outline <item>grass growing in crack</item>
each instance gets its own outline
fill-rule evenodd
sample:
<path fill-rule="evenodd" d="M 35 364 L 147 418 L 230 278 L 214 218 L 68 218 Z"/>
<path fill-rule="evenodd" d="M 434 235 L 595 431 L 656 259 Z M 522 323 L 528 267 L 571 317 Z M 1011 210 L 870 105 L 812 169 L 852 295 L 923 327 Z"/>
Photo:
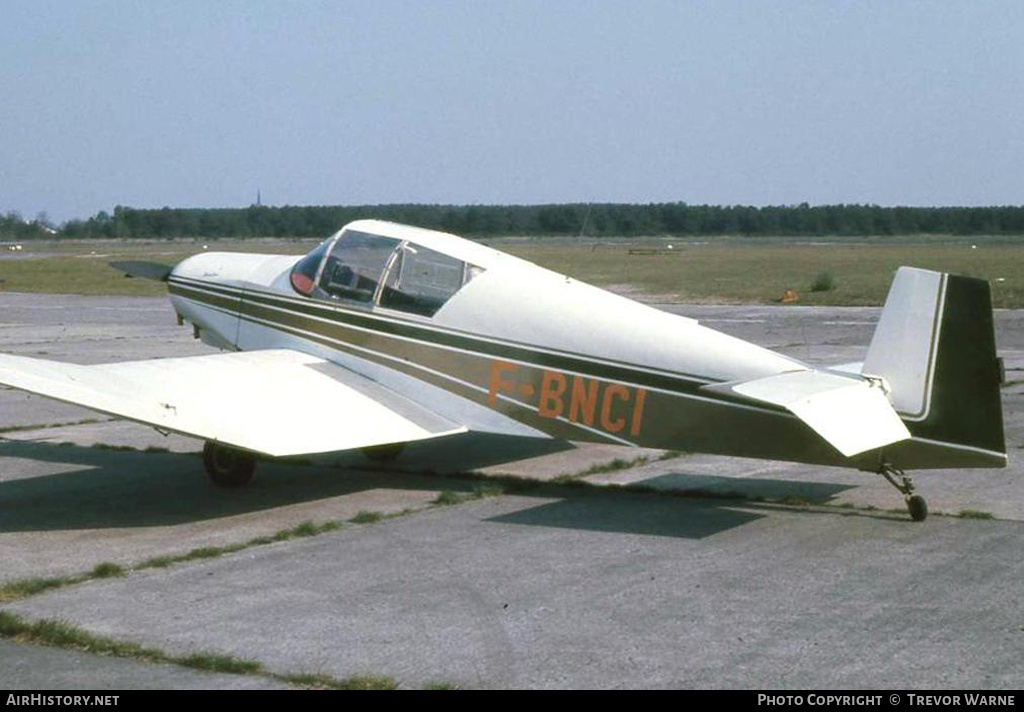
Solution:
<path fill-rule="evenodd" d="M 340 679 L 324 673 L 286 673 L 282 674 L 271 674 L 275 679 L 295 685 L 319 689 L 348 690 L 394 690 L 398 688 L 397 682 L 390 677 L 376 676 L 356 676 Z"/>
<path fill-rule="evenodd" d="M 494 484 L 479 484 L 473 487 L 473 494 L 475 498 L 483 498 L 499 496 L 504 494 L 505 489 L 500 485 Z"/>
<path fill-rule="evenodd" d="M 102 562 L 94 567 L 90 573 L 91 578 L 100 578 L 123 577 L 126 575 L 124 568 L 117 564 L 109 562 Z"/>
<path fill-rule="evenodd" d="M 957 516 L 964 519 L 995 519 L 994 515 L 988 512 L 970 509 L 962 509 Z"/>
<path fill-rule="evenodd" d="M 585 470 L 573 473 L 565 474 L 552 478 L 551 482 L 562 484 L 568 483 L 574 480 L 596 474 L 602 474 L 629 469 L 647 464 L 651 460 L 646 456 L 639 456 L 630 460 L 616 458 L 609 462 L 596 464 Z"/>
<path fill-rule="evenodd" d="M 0 636 L 20 641 L 55 647 L 75 649 L 93 653 L 160 663 L 172 663 L 196 669 L 233 674 L 251 674 L 263 672 L 262 665 L 255 661 L 237 658 L 217 653 L 197 653 L 185 656 L 174 656 L 152 648 L 147 648 L 131 642 L 120 641 L 91 633 L 66 621 L 51 619 L 42 619 L 30 622 L 18 615 L 7 611 L 0 611 Z"/>
<path fill-rule="evenodd" d="M 56 647 L 69 648 L 118 657 L 128 657 L 155 662 L 169 661 L 167 656 L 156 650 L 145 648 L 134 643 L 128 643 L 92 634 L 65 621 L 50 619 L 45 619 L 29 622 L 16 614 L 8 611 L 0 611 L 0 637 L 10 638 L 20 642 L 27 642 Z"/>
<path fill-rule="evenodd" d="M 361 510 L 348 521 L 357 524 L 364 524 L 377 522 L 383 519 L 384 515 L 380 512 L 367 510 Z"/>
<path fill-rule="evenodd" d="M 17 641 L 155 663 L 166 663 L 214 673 L 258 676 L 298 685 L 343 690 L 392 690 L 398 687 L 396 681 L 389 677 L 364 675 L 338 679 L 322 673 L 300 673 L 278 674 L 269 671 L 258 661 L 210 651 L 181 655 L 173 655 L 160 650 L 91 633 L 66 621 L 51 619 L 29 621 L 10 611 L 0 611 L 0 637 Z"/>
<path fill-rule="evenodd" d="M 433 504 L 445 506 L 458 504 L 467 501 L 470 499 L 469 495 L 459 493 L 449 490 L 442 490 L 432 502 Z"/>
<path fill-rule="evenodd" d="M 674 450 L 668 450 L 658 457 L 657 457 L 655 461 L 664 461 L 678 458 L 687 455 L 686 451 Z"/>
<path fill-rule="evenodd" d="M 200 547 L 190 551 L 183 556 L 183 560 L 194 560 L 219 557 L 226 552 L 227 547 Z"/>
<path fill-rule="evenodd" d="M 466 502 L 504 494 L 505 488 L 498 484 L 491 484 L 481 483 L 474 486 L 472 492 L 457 492 L 450 490 L 444 490 L 440 492 L 436 498 L 432 500 L 432 504 L 444 506 L 458 504 Z"/>
<path fill-rule="evenodd" d="M 232 656 L 216 653 L 206 652 L 173 659 L 173 661 L 182 666 L 205 671 L 232 674 L 253 674 L 263 672 L 262 664 L 253 660 L 236 658 Z"/>
<path fill-rule="evenodd" d="M 137 568 L 143 569 L 146 568 L 165 568 L 175 563 L 174 557 L 170 556 L 160 556 L 156 557 L 153 557 L 142 562 Z"/>
<path fill-rule="evenodd" d="M 459 686 L 453 683 L 447 682 L 435 682 L 428 682 L 424 687 L 425 690 L 460 690 Z"/>
<path fill-rule="evenodd" d="M 30 578 L 11 581 L 0 585 L 0 603 L 14 601 L 41 593 L 45 591 L 79 583 L 87 579 L 80 576 L 70 577 Z"/>
<path fill-rule="evenodd" d="M 396 681 L 390 677 L 382 676 L 359 675 L 346 678 L 340 681 L 341 687 L 338 689 L 349 690 L 395 690 L 398 686 Z"/>
<path fill-rule="evenodd" d="M 281 680 L 289 683 L 295 685 L 320 689 L 337 689 L 340 684 L 340 681 L 329 675 L 322 673 L 286 673 L 276 676 Z"/>
<path fill-rule="evenodd" d="M 291 530 L 295 537 L 307 537 L 316 535 L 319 531 L 317 526 L 311 521 L 307 521 L 298 525 Z"/>
<path fill-rule="evenodd" d="M 53 619 L 28 620 L 10 611 L 0 611 L 0 637 L 17 641 L 155 663 L 167 663 L 209 672 L 226 674 L 258 676 L 298 685 L 345 690 L 397 690 L 397 682 L 390 677 L 363 675 L 340 679 L 321 673 L 299 673 L 279 674 L 266 670 L 260 662 L 216 652 L 198 652 L 187 655 L 174 655 L 155 648 L 148 648 L 132 642 L 121 641 L 92 633 L 66 621 Z"/>

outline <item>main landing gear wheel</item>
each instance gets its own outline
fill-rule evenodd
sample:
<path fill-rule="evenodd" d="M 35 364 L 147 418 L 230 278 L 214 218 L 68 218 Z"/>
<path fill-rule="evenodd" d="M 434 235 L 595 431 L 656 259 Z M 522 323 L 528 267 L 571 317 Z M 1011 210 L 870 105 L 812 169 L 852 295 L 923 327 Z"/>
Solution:
<path fill-rule="evenodd" d="M 925 499 L 919 495 L 913 495 L 907 499 L 907 506 L 912 519 L 915 521 L 923 521 L 928 516 L 928 508 Z"/>
<path fill-rule="evenodd" d="M 252 454 L 235 448 L 211 441 L 207 441 L 204 446 L 203 455 L 204 466 L 207 474 L 214 484 L 224 487 L 240 487 L 249 484 L 253 479 L 256 462 L 255 458 Z"/>
<path fill-rule="evenodd" d="M 395 460 L 404 449 L 404 443 L 390 444 L 366 447 L 362 449 L 363 454 L 369 459 L 376 462 L 389 462 Z"/>
<path fill-rule="evenodd" d="M 878 473 L 904 495 L 908 510 L 913 521 L 919 522 L 925 520 L 928 514 L 928 509 L 926 501 L 922 496 L 913 494 L 914 488 L 911 478 L 902 471 L 889 465 L 882 465 Z"/>

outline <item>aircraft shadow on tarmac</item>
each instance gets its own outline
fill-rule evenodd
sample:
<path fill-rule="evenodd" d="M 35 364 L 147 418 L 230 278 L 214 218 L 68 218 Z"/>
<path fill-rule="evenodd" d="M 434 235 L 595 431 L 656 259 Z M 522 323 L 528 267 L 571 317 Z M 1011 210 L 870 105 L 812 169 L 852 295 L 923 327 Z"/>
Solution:
<path fill-rule="evenodd" d="M 824 504 L 835 498 L 839 493 L 856 488 L 852 485 L 827 482 L 720 476 L 679 472 L 661 475 L 643 480 L 640 484 L 660 490 L 669 490 L 697 496 L 703 494 L 713 497 L 724 497 L 751 501 L 770 500 L 777 501 L 791 499 L 814 504 Z"/>
<path fill-rule="evenodd" d="M 661 495 L 595 491 L 588 492 L 578 489 L 563 499 L 493 517 L 489 521 L 511 524 L 609 533 L 699 539 L 744 525 L 767 516 L 736 508 L 741 502 L 706 499 L 686 499 Z"/>
<path fill-rule="evenodd" d="M 843 484 L 750 478 L 735 478 L 695 474 L 677 473 L 657 476 L 635 483 L 659 491 L 650 493 L 625 493 L 612 490 L 576 490 L 574 494 L 556 501 L 492 518 L 491 521 L 535 526 L 698 539 L 738 527 L 768 515 L 750 511 L 760 508 L 759 499 L 781 500 L 791 498 L 810 503 L 824 503 L 853 486 Z"/>
<path fill-rule="evenodd" d="M 42 531 L 163 526 L 203 521 L 309 502 L 376 489 L 470 491 L 478 480 L 436 477 L 437 472 L 459 472 L 571 449 L 573 445 L 558 441 L 474 435 L 411 447 L 393 467 L 370 464 L 359 452 L 335 458 L 336 466 L 306 466 L 284 462 L 262 462 L 254 483 L 243 489 L 221 489 L 210 484 L 203 473 L 201 459 L 195 454 L 120 451 L 34 441 L 0 441 L 0 457 L 59 463 L 65 472 L 0 481 L 0 532 Z M 825 502 L 850 486 L 840 484 L 729 477 L 676 473 L 651 478 L 640 483 L 686 495 L 682 497 L 537 482 L 517 494 L 554 500 L 491 518 L 486 521 L 603 532 L 691 538 L 701 538 L 746 524 L 770 514 L 755 512 L 757 498 L 798 497 L 809 502 Z"/>
<path fill-rule="evenodd" d="M 332 466 L 305 466 L 284 461 L 260 463 L 254 482 L 246 488 L 226 489 L 213 486 L 206 478 L 199 455 L 122 451 L 40 441 L 0 441 L 0 459 L 13 458 L 55 463 L 62 472 L 18 479 L 0 479 L 0 532 L 163 526 L 214 519 L 383 488 L 414 490 L 471 490 L 475 483 L 420 474 L 415 471 L 456 472 L 571 449 L 573 445 L 559 441 L 479 435 L 473 438 L 454 437 L 448 444 L 412 447 L 394 466 L 373 464 L 359 452 L 331 457 Z"/>

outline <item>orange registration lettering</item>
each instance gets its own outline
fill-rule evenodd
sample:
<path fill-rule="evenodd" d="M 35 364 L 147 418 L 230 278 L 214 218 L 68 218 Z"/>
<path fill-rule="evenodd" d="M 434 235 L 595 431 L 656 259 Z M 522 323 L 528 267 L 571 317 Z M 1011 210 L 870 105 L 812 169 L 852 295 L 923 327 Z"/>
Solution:
<path fill-rule="evenodd" d="M 614 399 L 616 398 L 625 402 L 629 400 L 629 390 L 624 386 L 617 384 L 612 384 L 607 386 L 604 392 L 601 414 L 601 427 L 610 432 L 616 433 L 622 430 L 625 426 L 625 418 L 620 417 L 613 420 L 611 414 Z"/>
<path fill-rule="evenodd" d="M 516 386 L 513 381 L 505 380 L 502 376 L 503 372 L 508 371 L 513 372 L 519 369 L 517 365 L 506 362 L 494 360 L 491 365 L 490 383 L 489 388 L 488 403 L 491 408 L 496 407 L 497 403 L 497 393 L 500 391 L 510 391 Z"/>
<path fill-rule="evenodd" d="M 574 375 L 570 401 L 569 420 L 573 422 L 579 422 L 581 414 L 583 423 L 590 426 L 594 425 L 597 403 L 598 381 L 591 379 L 586 379 Z"/>
<path fill-rule="evenodd" d="M 541 386 L 538 407 L 538 412 L 541 416 L 549 418 L 556 418 L 561 415 L 564 409 L 563 396 L 567 389 L 567 383 L 564 375 L 556 372 L 544 371 Z"/>
<path fill-rule="evenodd" d="M 639 435 L 642 425 L 643 413 L 646 397 L 646 390 L 637 388 L 633 411 L 630 432 L 631 436 L 635 437 Z"/>

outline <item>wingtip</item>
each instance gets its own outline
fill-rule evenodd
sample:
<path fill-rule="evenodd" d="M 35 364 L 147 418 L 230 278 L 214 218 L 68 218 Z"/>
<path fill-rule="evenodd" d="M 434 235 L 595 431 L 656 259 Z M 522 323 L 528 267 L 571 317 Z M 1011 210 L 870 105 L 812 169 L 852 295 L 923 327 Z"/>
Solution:
<path fill-rule="evenodd" d="M 160 263 L 144 261 L 115 261 L 107 263 L 109 266 L 124 273 L 127 278 L 140 278 L 158 281 L 166 282 L 174 267 Z"/>

